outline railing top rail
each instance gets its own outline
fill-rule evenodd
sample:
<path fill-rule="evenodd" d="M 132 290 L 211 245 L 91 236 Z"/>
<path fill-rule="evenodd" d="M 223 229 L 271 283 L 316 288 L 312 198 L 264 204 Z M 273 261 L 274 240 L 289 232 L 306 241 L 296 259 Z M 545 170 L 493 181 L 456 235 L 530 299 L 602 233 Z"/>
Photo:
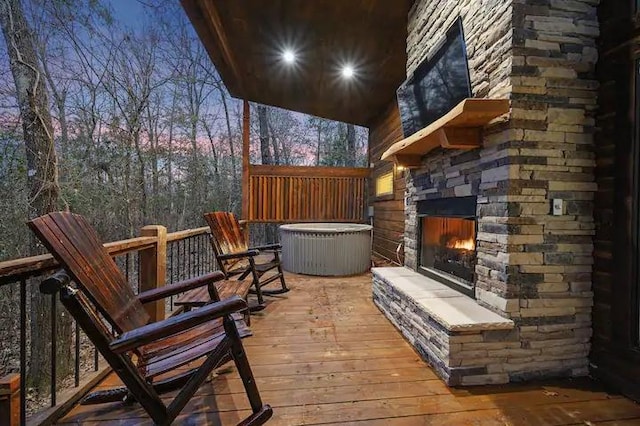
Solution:
<path fill-rule="evenodd" d="M 202 227 L 200 228 L 191 229 L 179 231 L 167 234 L 167 242 L 171 242 L 185 239 L 190 237 L 207 233 L 210 233 L 210 227 Z"/>
<path fill-rule="evenodd" d="M 266 224 L 282 224 L 305 223 L 349 223 L 364 224 L 368 224 L 367 219 L 357 218 L 353 219 L 349 218 L 327 219 L 299 219 L 296 218 L 292 219 L 252 219 L 247 221 L 248 223 L 255 224 L 261 223 Z"/>
<path fill-rule="evenodd" d="M 345 177 L 364 178 L 368 177 L 371 169 L 359 167 L 336 167 L 314 166 L 295 166 L 273 165 L 250 165 L 249 170 L 249 175 L 256 176 L 285 176 L 331 178 Z"/>
<path fill-rule="evenodd" d="M 40 275 L 45 272 L 55 269 L 58 265 L 57 261 L 49 254 L 40 255 L 16 259 L 0 262 L 0 285 L 6 284 L 30 277 Z M 157 241 L 157 237 L 135 237 L 135 238 L 105 243 L 104 246 L 109 251 L 110 255 L 115 256 L 146 249 L 153 246 Z M 189 229 L 167 234 L 167 242 L 171 242 L 180 240 L 205 233 L 209 231 L 209 227 L 201 227 L 203 228 Z"/>

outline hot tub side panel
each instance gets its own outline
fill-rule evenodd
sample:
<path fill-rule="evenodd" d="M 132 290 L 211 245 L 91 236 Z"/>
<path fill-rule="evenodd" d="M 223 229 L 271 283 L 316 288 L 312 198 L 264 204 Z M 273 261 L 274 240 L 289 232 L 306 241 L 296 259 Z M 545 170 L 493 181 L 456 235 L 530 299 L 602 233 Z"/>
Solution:
<path fill-rule="evenodd" d="M 284 269 L 290 272 L 310 275 L 327 276 L 341 276 L 354 275 L 366 272 L 370 266 L 370 249 L 371 239 L 369 230 L 350 232 L 320 232 L 292 230 L 281 230 L 280 240 L 283 247 L 282 260 Z"/>

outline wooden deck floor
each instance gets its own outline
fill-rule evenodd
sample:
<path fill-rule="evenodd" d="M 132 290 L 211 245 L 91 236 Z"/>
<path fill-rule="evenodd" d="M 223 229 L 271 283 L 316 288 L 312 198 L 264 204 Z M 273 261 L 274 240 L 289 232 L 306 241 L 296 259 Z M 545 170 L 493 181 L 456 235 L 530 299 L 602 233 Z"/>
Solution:
<path fill-rule="evenodd" d="M 269 425 L 351 424 L 366 425 L 587 425 L 595 424 L 640 425 L 640 406 L 622 396 L 610 394 L 588 379 L 555 381 L 522 385 L 492 386 L 452 389 L 443 384 L 371 302 L 370 275 L 333 279 L 287 276 L 292 292 L 284 296 L 271 298 L 267 309 L 253 317 L 254 336 L 243 339 L 263 400 L 274 407 L 274 416 Z M 210 425 L 234 425 L 249 413 L 249 407 L 240 381 L 233 367 L 226 367 L 213 381 L 205 383 L 177 420 L 175 424 Z M 127 406 L 117 403 L 75 408 L 61 423 L 74 424 L 151 424 L 139 405 Z M 102 386 L 112 386 L 118 381 L 111 376 Z"/>

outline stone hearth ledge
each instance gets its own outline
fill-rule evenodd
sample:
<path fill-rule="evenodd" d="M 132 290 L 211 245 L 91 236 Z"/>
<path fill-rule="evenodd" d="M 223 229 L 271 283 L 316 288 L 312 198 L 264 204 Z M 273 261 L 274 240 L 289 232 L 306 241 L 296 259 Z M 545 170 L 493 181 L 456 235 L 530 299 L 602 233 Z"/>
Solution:
<path fill-rule="evenodd" d="M 505 383 L 509 383 L 509 375 L 502 370 L 502 365 L 508 361 L 509 350 L 520 350 L 520 342 L 514 338 L 514 322 L 499 315 L 481 306 L 474 300 L 432 279 L 404 267 L 372 268 L 373 282 L 373 301 L 394 325 L 398 328 L 426 362 L 430 364 L 441 378 L 450 386 Z"/>
<path fill-rule="evenodd" d="M 427 314 L 449 331 L 463 331 L 510 330 L 514 328 L 514 322 L 500 316 L 486 308 L 479 305 L 475 300 L 435 280 L 403 267 L 382 267 L 371 270 L 376 276 L 390 285 L 397 291 L 405 294 L 408 298 L 413 299 L 418 306 L 422 307 Z"/>

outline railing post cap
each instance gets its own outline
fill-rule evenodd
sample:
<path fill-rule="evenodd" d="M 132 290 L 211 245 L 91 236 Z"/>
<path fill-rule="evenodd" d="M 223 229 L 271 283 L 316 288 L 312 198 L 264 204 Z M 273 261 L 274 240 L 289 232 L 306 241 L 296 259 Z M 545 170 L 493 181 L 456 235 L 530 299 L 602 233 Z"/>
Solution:
<path fill-rule="evenodd" d="M 162 234 L 166 234 L 168 229 L 164 226 L 160 225 L 147 225 L 141 228 L 141 232 L 143 236 L 150 236 Z"/>
<path fill-rule="evenodd" d="M 20 386 L 20 374 L 16 373 L 12 373 L 7 375 L 0 378 L 0 394 L 11 394 L 18 390 Z"/>

